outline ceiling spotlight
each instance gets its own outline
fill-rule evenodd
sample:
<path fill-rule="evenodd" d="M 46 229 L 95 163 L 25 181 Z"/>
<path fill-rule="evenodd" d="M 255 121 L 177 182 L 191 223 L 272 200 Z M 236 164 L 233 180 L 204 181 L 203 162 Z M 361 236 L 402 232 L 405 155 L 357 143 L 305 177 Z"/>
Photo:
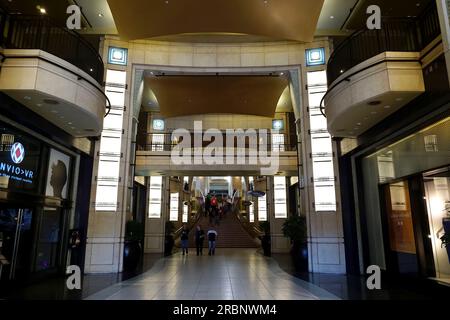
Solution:
<path fill-rule="evenodd" d="M 93 68 L 90 68 L 90 72 L 93 72 L 94 71 Z"/>
<path fill-rule="evenodd" d="M 42 14 L 46 14 L 47 12 L 45 8 L 40 7 L 39 10 L 40 13 Z"/>
<path fill-rule="evenodd" d="M 391 107 L 390 105 L 387 105 L 383 108 L 388 109 L 392 108 Z"/>
<path fill-rule="evenodd" d="M 382 102 L 378 100 L 374 100 L 376 101 L 372 101 L 367 104 L 371 106 L 376 106 L 381 104 Z"/>
<path fill-rule="evenodd" d="M 102 18 L 105 16 L 101 13 L 98 13 L 98 17 Z"/>
<path fill-rule="evenodd" d="M 283 75 L 286 73 L 282 72 L 280 74 L 281 76 L 285 76 Z"/>
<path fill-rule="evenodd" d="M 335 17 L 334 16 L 330 16 L 330 19 L 334 19 Z"/>

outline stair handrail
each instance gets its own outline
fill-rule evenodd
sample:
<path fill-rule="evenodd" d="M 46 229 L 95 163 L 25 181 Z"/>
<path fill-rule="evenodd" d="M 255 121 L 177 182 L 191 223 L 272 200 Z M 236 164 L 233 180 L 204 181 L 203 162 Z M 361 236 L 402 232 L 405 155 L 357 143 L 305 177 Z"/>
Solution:
<path fill-rule="evenodd" d="M 199 220 L 200 220 L 204 213 L 203 208 L 204 207 L 200 205 L 198 210 L 197 211 L 195 217 L 194 215 L 194 219 L 189 219 L 187 224 L 188 228 L 188 230 L 192 230 L 193 227 L 198 224 Z M 174 232 L 174 240 L 179 240 L 180 236 L 181 238 L 181 233 L 184 227 L 184 223 L 181 227 Z"/>
<path fill-rule="evenodd" d="M 235 208 L 234 213 L 238 219 L 239 222 L 244 229 L 248 234 L 254 238 L 259 239 L 263 236 L 264 232 L 259 228 L 255 225 L 249 222 L 247 218 L 243 216 L 238 207 L 237 210 Z"/>

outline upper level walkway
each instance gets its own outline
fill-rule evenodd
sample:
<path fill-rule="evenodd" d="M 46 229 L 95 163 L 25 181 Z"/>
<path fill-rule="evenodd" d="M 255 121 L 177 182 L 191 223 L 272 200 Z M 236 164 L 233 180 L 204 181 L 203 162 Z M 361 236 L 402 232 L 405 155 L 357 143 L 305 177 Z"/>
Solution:
<path fill-rule="evenodd" d="M 111 286 L 87 298 L 89 300 L 228 300 L 338 300 L 339 298 L 316 286 L 289 275 L 281 269 L 275 260 L 263 256 L 254 249 L 217 249 L 215 256 L 204 255 L 197 257 L 194 253 L 184 257 L 180 254 L 159 260 L 150 271 L 126 281 Z"/>

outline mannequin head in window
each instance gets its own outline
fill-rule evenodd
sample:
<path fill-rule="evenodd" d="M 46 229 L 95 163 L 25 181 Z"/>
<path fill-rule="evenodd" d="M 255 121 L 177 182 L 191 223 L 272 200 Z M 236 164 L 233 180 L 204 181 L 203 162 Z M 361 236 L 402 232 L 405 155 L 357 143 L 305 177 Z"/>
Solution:
<path fill-rule="evenodd" d="M 59 159 L 56 164 L 52 164 L 51 171 L 52 169 L 52 174 L 50 180 L 50 185 L 52 186 L 53 190 L 53 196 L 56 197 L 62 198 L 62 192 L 67 182 L 67 168 L 65 164 L 61 161 Z"/>

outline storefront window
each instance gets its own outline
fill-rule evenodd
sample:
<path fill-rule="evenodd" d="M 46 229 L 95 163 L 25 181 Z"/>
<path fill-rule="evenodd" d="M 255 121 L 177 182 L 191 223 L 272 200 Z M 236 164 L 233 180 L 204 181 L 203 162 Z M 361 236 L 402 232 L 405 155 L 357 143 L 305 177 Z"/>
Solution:
<path fill-rule="evenodd" d="M 388 183 L 398 179 L 416 174 L 421 174 L 429 170 L 450 165 L 450 117 L 447 118 L 431 126 L 401 140 L 363 159 L 361 164 L 363 176 L 363 184 L 361 188 L 364 192 L 364 202 L 361 206 L 361 214 L 365 216 L 370 257 L 370 263 L 378 265 L 383 268 L 386 268 L 384 249 L 380 244 L 384 244 L 381 215 L 379 185 Z"/>
<path fill-rule="evenodd" d="M 425 177 L 424 180 L 426 196 L 426 200 L 429 217 L 429 221 L 433 250 L 433 254 L 435 262 L 436 274 L 439 279 L 450 283 L 450 247 L 445 247 L 441 239 L 446 234 L 450 234 L 450 170 L 431 176 Z"/>

